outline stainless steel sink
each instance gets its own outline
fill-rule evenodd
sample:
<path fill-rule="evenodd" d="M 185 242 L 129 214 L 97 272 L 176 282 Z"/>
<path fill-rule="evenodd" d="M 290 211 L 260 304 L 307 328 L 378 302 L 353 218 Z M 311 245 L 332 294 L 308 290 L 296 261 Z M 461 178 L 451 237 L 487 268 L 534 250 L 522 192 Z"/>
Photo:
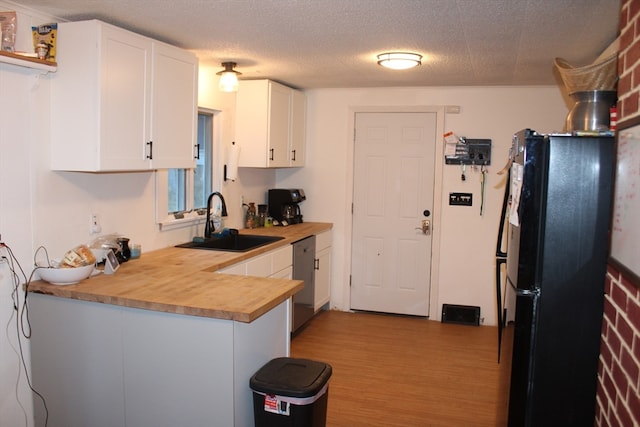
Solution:
<path fill-rule="evenodd" d="M 259 247 L 279 240 L 284 239 L 284 237 L 276 236 L 269 236 L 242 234 L 232 234 L 227 236 L 210 238 L 203 241 L 193 241 L 178 245 L 175 247 L 220 251 L 245 252 Z"/>

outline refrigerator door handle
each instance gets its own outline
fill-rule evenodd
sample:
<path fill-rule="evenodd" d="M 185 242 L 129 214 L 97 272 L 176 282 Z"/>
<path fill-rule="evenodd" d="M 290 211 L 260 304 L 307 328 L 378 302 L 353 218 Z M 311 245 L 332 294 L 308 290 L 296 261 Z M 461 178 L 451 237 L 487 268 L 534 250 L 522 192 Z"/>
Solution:
<path fill-rule="evenodd" d="M 515 292 L 516 292 L 516 296 L 526 296 L 524 297 L 539 296 L 540 294 L 540 289 L 537 288 L 532 290 L 526 289 L 520 289 L 514 288 Z"/>

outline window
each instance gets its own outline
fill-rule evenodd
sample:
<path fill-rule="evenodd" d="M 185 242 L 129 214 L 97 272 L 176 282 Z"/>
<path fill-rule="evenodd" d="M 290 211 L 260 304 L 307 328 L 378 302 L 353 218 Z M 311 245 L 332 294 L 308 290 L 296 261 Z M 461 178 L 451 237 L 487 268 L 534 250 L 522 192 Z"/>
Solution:
<path fill-rule="evenodd" d="M 198 155 L 195 169 L 171 169 L 163 171 L 157 171 L 156 175 L 157 221 L 163 228 L 181 224 L 187 221 L 204 220 L 202 213 L 206 206 L 207 199 L 212 190 L 214 117 L 214 111 L 200 109 L 198 113 L 197 133 Z"/>
<path fill-rule="evenodd" d="M 168 172 L 168 200 L 167 213 L 172 214 L 197 209 L 206 208 L 207 197 L 211 192 L 211 178 L 213 119 L 213 113 L 199 111 L 198 116 L 197 137 L 198 151 L 198 155 L 195 169 L 170 169 Z"/>

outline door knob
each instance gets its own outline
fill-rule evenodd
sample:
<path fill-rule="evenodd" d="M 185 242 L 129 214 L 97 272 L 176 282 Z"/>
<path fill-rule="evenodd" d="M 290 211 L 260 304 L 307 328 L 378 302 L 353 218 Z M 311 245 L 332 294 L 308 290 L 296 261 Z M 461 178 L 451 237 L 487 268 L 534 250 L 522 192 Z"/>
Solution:
<path fill-rule="evenodd" d="M 423 234 L 428 235 L 430 234 L 430 221 L 425 219 L 426 220 L 422 220 L 421 225 L 421 227 L 416 227 L 416 230 L 421 230 Z"/>

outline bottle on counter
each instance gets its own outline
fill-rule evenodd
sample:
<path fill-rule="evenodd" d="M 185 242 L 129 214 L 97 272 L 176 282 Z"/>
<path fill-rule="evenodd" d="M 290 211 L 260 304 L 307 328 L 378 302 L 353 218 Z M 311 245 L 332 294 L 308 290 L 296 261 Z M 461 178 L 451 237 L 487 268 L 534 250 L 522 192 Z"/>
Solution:
<path fill-rule="evenodd" d="M 267 205 L 263 204 L 259 204 L 261 205 L 258 205 L 258 209 L 257 226 L 260 227 L 264 227 L 267 216 Z"/>
<path fill-rule="evenodd" d="M 246 216 L 245 227 L 249 229 L 255 228 L 257 225 L 257 218 L 256 207 L 254 202 L 249 202 Z"/>

